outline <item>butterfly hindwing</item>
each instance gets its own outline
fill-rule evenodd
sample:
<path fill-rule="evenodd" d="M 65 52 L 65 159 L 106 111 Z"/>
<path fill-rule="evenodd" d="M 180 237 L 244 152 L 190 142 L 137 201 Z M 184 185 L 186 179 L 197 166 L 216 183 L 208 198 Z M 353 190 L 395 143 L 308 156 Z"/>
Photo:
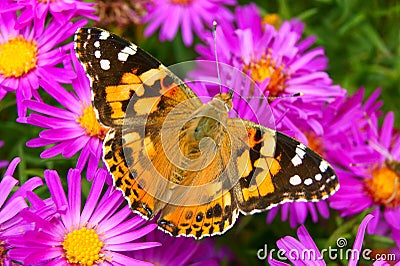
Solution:
<path fill-rule="evenodd" d="M 167 205 L 162 211 L 158 223 L 160 228 L 174 236 L 190 236 L 199 239 L 205 236 L 210 236 L 223 234 L 225 232 L 234 225 L 238 217 L 239 213 L 234 197 L 231 191 L 226 191 L 209 203 L 195 206 L 179 206 Z"/>
<path fill-rule="evenodd" d="M 237 176 L 237 170 L 231 165 L 233 161 L 231 155 L 232 145 L 229 136 L 226 132 L 221 137 L 219 149 L 215 156 L 208 154 L 205 150 L 204 160 L 210 157 L 214 159 L 201 171 L 191 172 L 187 173 L 187 178 L 183 184 L 192 189 L 184 189 L 181 194 L 179 190 L 172 199 L 172 203 L 168 203 L 162 210 L 158 220 L 158 224 L 161 229 L 175 236 L 181 235 L 194 237 L 199 239 L 205 236 L 218 235 L 222 234 L 234 225 L 239 213 L 235 197 L 231 189 L 233 186 L 231 176 Z M 187 204 L 197 200 L 200 204 Z M 200 199 L 205 199 L 205 203 Z"/>
<path fill-rule="evenodd" d="M 128 162 L 139 155 L 142 149 L 142 146 L 140 142 L 135 143 L 136 150 L 132 149 L 132 153 L 127 157 L 124 152 L 122 144 L 122 133 L 121 128 L 111 128 L 108 132 L 104 141 L 103 150 L 103 159 L 105 162 L 109 171 L 112 175 L 114 180 L 114 186 L 122 192 L 132 208 L 142 216 L 149 219 L 152 215 L 154 209 L 155 203 L 153 199 L 149 199 L 145 197 L 147 193 L 140 185 L 137 180 L 137 170 L 133 170 Z"/>

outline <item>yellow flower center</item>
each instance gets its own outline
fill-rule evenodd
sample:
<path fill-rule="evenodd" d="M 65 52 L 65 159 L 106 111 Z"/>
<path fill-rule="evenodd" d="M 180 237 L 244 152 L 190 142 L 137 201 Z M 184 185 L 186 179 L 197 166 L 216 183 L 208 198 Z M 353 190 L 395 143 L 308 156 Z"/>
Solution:
<path fill-rule="evenodd" d="M 98 234 L 96 233 L 94 229 L 88 229 L 85 227 L 80 228 L 82 229 L 72 231 L 66 235 L 62 244 L 65 254 L 68 263 L 73 264 L 87 265 L 89 266 L 101 262 L 104 256 L 101 252 L 103 246 L 103 242 L 99 240 Z"/>
<path fill-rule="evenodd" d="M 189 4 L 194 0 L 170 0 L 171 3 L 176 4 L 185 5 Z"/>
<path fill-rule="evenodd" d="M 95 136 L 100 139 L 104 139 L 105 135 L 106 135 L 107 129 L 101 126 L 97 120 L 92 104 L 91 106 L 87 107 L 83 110 L 83 114 L 77 119 L 77 121 L 81 126 L 81 127 L 85 129 L 86 133 L 91 136 Z"/>
<path fill-rule="evenodd" d="M 23 36 L 19 36 L 14 38 L 9 39 L 6 43 L 0 44 L 0 73 L 5 77 L 13 77 L 17 78 L 23 76 L 36 67 L 37 59 L 37 46 L 35 42 L 31 40 L 26 40 Z"/>
<path fill-rule="evenodd" d="M 272 59 L 270 55 L 264 55 L 257 61 L 252 60 L 249 64 L 243 66 L 243 71 L 248 74 L 249 74 L 252 79 L 258 83 L 262 83 L 265 79 L 269 78 L 270 79 L 267 85 L 268 86 L 264 89 L 264 93 L 269 90 L 269 96 L 273 96 L 272 97 L 280 95 L 285 89 L 285 80 L 289 77 L 283 73 L 283 66 L 277 66 L 275 62 Z"/>
<path fill-rule="evenodd" d="M 386 207 L 398 207 L 400 203 L 400 182 L 399 177 L 396 172 L 388 167 L 384 166 L 384 167 L 373 170 L 372 174 L 372 178 L 366 179 L 365 182 L 366 190 L 372 197 L 376 203 L 384 205 Z"/>
<path fill-rule="evenodd" d="M 268 14 L 264 16 L 262 20 L 262 24 L 269 24 L 275 27 L 275 28 L 279 28 L 280 24 L 280 16 L 278 14 L 274 13 L 270 14 Z"/>

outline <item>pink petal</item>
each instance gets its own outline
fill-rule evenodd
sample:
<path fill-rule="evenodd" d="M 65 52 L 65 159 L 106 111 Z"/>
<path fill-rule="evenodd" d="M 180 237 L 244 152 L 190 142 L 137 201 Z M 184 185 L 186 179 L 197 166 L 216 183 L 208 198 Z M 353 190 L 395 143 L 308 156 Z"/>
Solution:
<path fill-rule="evenodd" d="M 112 244 L 107 246 L 109 250 L 116 251 L 131 251 L 145 249 L 154 247 L 161 246 L 161 243 L 155 242 L 145 242 L 139 243 L 141 242 L 137 243 L 128 243 L 116 244 Z"/>
<path fill-rule="evenodd" d="M 59 176 L 56 170 L 45 170 L 44 173 L 45 180 L 53 199 L 58 209 L 64 209 L 68 206 L 68 202 Z"/>
<path fill-rule="evenodd" d="M 353 246 L 353 250 L 357 250 L 360 252 L 364 237 L 365 231 L 366 228 L 369 222 L 374 216 L 370 214 L 368 214 L 363 220 L 360 225 L 357 233 L 355 241 Z M 353 252 L 351 252 L 351 257 L 349 261 L 349 266 L 356 266 L 358 261 L 358 257 L 353 257 Z"/>
<path fill-rule="evenodd" d="M 5 175 L 7 176 L 4 176 L 0 183 L 0 207 L 2 206 L 12 190 L 17 183 L 18 185 L 18 180 L 9 175 Z"/>
<path fill-rule="evenodd" d="M 17 197 L 13 199 L 7 202 L 7 203 L 0 211 L 0 225 L 6 221 L 7 221 L 13 217 L 17 214 L 23 209 L 27 207 L 27 205 L 25 201 L 22 197 Z"/>
<path fill-rule="evenodd" d="M 78 223 L 80 219 L 81 203 L 81 177 L 80 173 L 78 169 L 70 169 L 67 176 L 68 186 L 68 199 L 70 214 L 71 222 L 74 224 L 67 225 L 66 223 L 66 227 L 68 228 L 73 225 Z"/>
<path fill-rule="evenodd" d="M 99 169 L 95 176 L 94 180 L 83 210 L 82 209 L 81 218 L 81 222 L 88 221 L 91 217 L 99 200 L 104 184 L 107 174 L 106 176 L 106 171 L 103 169 Z"/>

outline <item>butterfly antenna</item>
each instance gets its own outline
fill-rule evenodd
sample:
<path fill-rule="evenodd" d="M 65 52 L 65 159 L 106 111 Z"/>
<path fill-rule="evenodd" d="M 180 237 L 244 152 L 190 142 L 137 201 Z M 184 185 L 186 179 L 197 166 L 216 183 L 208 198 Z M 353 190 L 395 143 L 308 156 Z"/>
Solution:
<path fill-rule="evenodd" d="M 268 96 L 268 100 L 271 101 L 277 99 L 284 98 L 299 97 L 303 96 L 304 94 L 302 92 L 298 92 L 296 93 L 291 94 L 287 95 L 273 96 Z"/>
<path fill-rule="evenodd" d="M 217 76 L 220 89 L 220 93 L 222 93 L 221 77 L 220 74 L 219 63 L 217 49 L 217 35 L 216 33 L 217 23 L 214 19 L 213 23 L 213 27 L 212 31 L 213 33 L 214 47 L 214 51 L 216 63 Z M 233 92 L 229 94 L 232 96 Z"/>

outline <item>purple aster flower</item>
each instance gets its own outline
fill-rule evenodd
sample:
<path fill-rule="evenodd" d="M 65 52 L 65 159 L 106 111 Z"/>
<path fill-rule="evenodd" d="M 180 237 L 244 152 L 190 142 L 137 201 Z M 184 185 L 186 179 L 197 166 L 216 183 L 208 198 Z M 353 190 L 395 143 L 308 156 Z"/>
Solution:
<path fill-rule="evenodd" d="M 132 257 L 140 260 L 147 261 L 159 266 L 168 265 L 219 265 L 222 260 L 231 256 L 230 251 L 225 248 L 222 248 L 217 252 L 214 239 L 206 239 L 201 241 L 197 241 L 192 238 L 176 237 L 170 236 L 159 230 L 156 230 L 146 235 L 143 239 L 146 241 L 152 241 L 160 242 L 162 246 L 150 249 L 132 252 Z"/>
<path fill-rule="evenodd" d="M 25 200 L 29 191 L 31 191 L 37 187 L 42 185 L 41 179 L 37 177 L 32 178 L 27 181 L 13 193 L 11 192 L 18 182 L 18 180 L 13 177 L 15 169 L 20 161 L 20 158 L 15 158 L 9 164 L 0 182 L 0 265 L 11 265 L 11 259 L 7 254 L 11 247 L 9 241 L 10 238 L 20 236 L 22 232 L 28 229 L 30 225 L 22 222 L 22 218 L 18 214 L 28 206 Z"/>
<path fill-rule="evenodd" d="M 314 41 L 315 37 L 301 38 L 305 27 L 299 20 L 284 21 L 278 30 L 271 25 L 264 24 L 255 4 L 242 7 L 238 7 L 235 12 L 237 25 L 233 28 L 226 23 L 217 28 L 217 51 L 220 62 L 228 64 L 240 70 L 251 77 L 259 86 L 267 97 L 287 96 L 302 92 L 302 97 L 269 98 L 271 102 L 271 107 L 278 129 L 286 132 L 304 142 L 301 132 L 293 126 L 293 121 L 299 120 L 316 122 L 314 117 L 320 117 L 322 109 L 328 103 L 332 103 L 338 97 L 345 96 L 345 90 L 338 86 L 332 85 L 332 81 L 326 72 L 327 60 L 322 47 L 310 48 Z M 210 32 L 204 39 L 206 44 L 196 46 L 196 50 L 200 55 L 201 60 L 215 60 L 214 47 L 214 40 Z M 196 74 L 201 76 L 201 69 Z"/>
<path fill-rule="evenodd" d="M 45 179 L 59 216 L 49 218 L 25 210 L 21 214 L 24 220 L 35 223 L 35 228 L 24 233 L 21 237 L 13 239 L 10 243 L 14 248 L 8 253 L 12 259 L 25 265 L 40 264 L 65 265 L 79 264 L 88 265 L 149 265 L 149 263 L 131 258 L 123 254 L 125 252 L 155 247 L 161 245 L 156 242 L 134 242 L 156 228 L 157 224 L 150 224 L 143 226 L 146 221 L 139 216 L 133 214 L 127 205 L 121 208 L 124 200 L 120 192 L 112 189 L 112 187 L 104 186 L 108 173 L 103 169 L 99 169 L 96 173 L 89 193 L 82 210 L 81 208 L 82 198 L 82 188 L 80 170 L 71 168 L 67 176 L 68 193 L 66 194 L 62 186 L 61 181 L 56 171 L 47 169 L 44 174 Z M 104 194 L 101 192 L 105 189 Z"/>
<path fill-rule="evenodd" d="M 190 46 L 193 42 L 193 32 L 198 36 L 202 36 L 205 29 L 211 27 L 214 19 L 219 22 L 226 21 L 232 21 L 233 16 L 230 10 L 224 5 L 235 5 L 237 0 L 159 0 L 151 3 L 148 7 L 148 13 L 144 20 L 144 21 L 149 23 L 145 31 L 145 36 L 150 36 L 160 27 L 160 32 L 159 37 L 161 41 L 169 40 L 173 40 L 179 28 L 181 29 L 183 42 L 186 46 Z"/>
<path fill-rule="evenodd" d="M 339 173 L 341 188 L 337 194 L 332 198 L 330 206 L 335 209 L 339 210 L 342 216 L 347 216 L 356 214 L 361 212 L 368 208 L 373 208 L 372 214 L 377 218 L 368 225 L 368 233 L 384 234 L 386 235 L 391 231 L 396 231 L 400 229 L 400 193 L 399 172 L 400 150 L 400 136 L 394 128 L 394 117 L 393 112 L 389 112 L 385 117 L 380 128 L 376 114 L 367 115 L 364 120 L 359 122 L 355 121 L 355 126 L 351 133 L 345 136 L 346 140 L 341 142 L 345 144 L 340 152 L 339 150 L 336 159 L 343 166 Z"/>
<path fill-rule="evenodd" d="M 310 235 L 304 225 L 301 225 L 298 230 L 297 233 L 299 240 L 296 239 L 290 236 L 287 236 L 277 241 L 277 245 L 280 250 L 280 255 L 286 256 L 295 266 L 300 265 L 326 265 L 322 255 L 311 236 Z M 369 214 L 364 218 L 359 227 L 349 260 L 349 265 L 356 265 L 362 254 L 361 249 L 364 238 L 365 230 L 368 224 L 373 217 L 373 215 Z M 269 256 L 268 259 L 269 264 L 275 266 L 280 266 L 289 265 L 289 264 L 278 261 Z M 382 265 L 380 261 L 377 261 L 375 265 Z M 338 253 L 334 254 L 338 256 Z"/>
<path fill-rule="evenodd" d="M 4 96 L 5 92 L 15 91 L 19 116 L 25 116 L 25 111 L 21 103 L 25 99 L 40 98 L 37 90 L 42 80 L 50 80 L 54 82 L 69 83 L 75 75 L 73 71 L 59 66 L 65 59 L 69 44 L 62 46 L 58 46 L 73 34 L 77 28 L 82 27 L 87 21 L 67 22 L 61 25 L 53 20 L 45 24 L 44 19 L 32 19 L 31 23 L 19 28 L 17 22 L 19 11 L 13 10 L 9 11 L 3 2 L 3 7 L 5 11 L 0 11 L 0 23 L 1 27 L 0 34 L 0 96 Z"/>
<path fill-rule="evenodd" d="M 82 170 L 87 163 L 89 173 L 93 173 L 101 160 L 102 150 L 102 142 L 107 130 L 98 123 L 91 101 L 91 95 L 89 81 L 82 67 L 75 56 L 71 56 L 73 65 L 76 72 L 76 77 L 72 81 L 72 91 L 68 91 L 59 84 L 51 80 L 41 81 L 42 88 L 59 103 L 63 107 L 54 106 L 46 103 L 33 100 L 28 100 L 24 101 L 24 106 L 33 112 L 26 118 L 19 118 L 20 122 L 45 128 L 38 137 L 27 142 L 27 147 L 42 147 L 54 144 L 41 153 L 41 158 L 49 158 L 60 154 L 64 157 L 68 158 L 80 152 L 77 164 L 77 168 Z M 92 178 L 89 174 L 87 178 Z"/>
<path fill-rule="evenodd" d="M 95 11 L 96 11 L 94 7 L 95 3 L 90 3 L 79 0 L 66 0 L 48 1 L 26 0 L 21 0 L 17 2 L 19 5 L 24 7 L 19 18 L 18 22 L 22 25 L 28 23 L 34 18 L 42 19 L 46 17 L 49 12 L 55 20 L 61 24 L 71 20 L 73 18 L 82 16 L 93 20 L 98 20 L 98 16 L 94 15 Z"/>

